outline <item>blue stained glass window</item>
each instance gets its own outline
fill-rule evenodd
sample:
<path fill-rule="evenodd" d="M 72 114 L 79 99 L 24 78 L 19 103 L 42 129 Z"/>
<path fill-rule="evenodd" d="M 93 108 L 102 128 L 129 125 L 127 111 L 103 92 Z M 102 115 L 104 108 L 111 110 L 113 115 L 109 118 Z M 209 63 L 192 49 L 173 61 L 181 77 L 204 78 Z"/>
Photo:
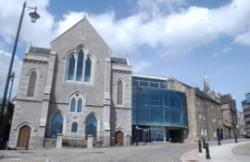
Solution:
<path fill-rule="evenodd" d="M 85 81 L 86 82 L 90 82 L 91 78 L 91 67 L 92 63 L 90 58 L 89 55 L 86 61 L 85 70 L 84 82 Z"/>
<path fill-rule="evenodd" d="M 82 50 L 83 49 L 80 49 L 77 56 L 77 64 L 76 75 L 76 79 L 77 81 L 81 81 L 82 80 L 83 70 L 84 54 Z"/>
<path fill-rule="evenodd" d="M 77 110 L 77 112 L 81 112 L 82 110 L 82 100 L 80 99 L 78 99 Z"/>
<path fill-rule="evenodd" d="M 73 122 L 71 128 L 71 132 L 75 133 L 76 131 L 77 133 L 78 126 L 79 125 L 75 122 Z"/>
<path fill-rule="evenodd" d="M 55 115 L 54 116 L 52 120 L 51 131 L 51 136 L 52 138 L 56 138 L 58 133 L 62 133 L 63 123 L 63 118 L 61 114 L 59 113 L 58 113 Z"/>
<path fill-rule="evenodd" d="M 76 105 L 76 101 L 75 98 L 72 98 L 70 104 L 70 110 L 71 112 L 75 112 Z"/>
<path fill-rule="evenodd" d="M 70 54 L 68 57 L 67 68 L 67 80 L 74 80 L 74 76 L 75 66 L 75 59 L 73 55 L 74 54 Z"/>
<path fill-rule="evenodd" d="M 86 135 L 85 138 L 86 136 L 86 140 L 88 135 L 93 135 L 91 136 L 96 137 L 97 127 L 97 121 L 94 115 L 90 115 L 90 117 L 89 115 L 86 121 L 86 128 L 85 130 Z"/>

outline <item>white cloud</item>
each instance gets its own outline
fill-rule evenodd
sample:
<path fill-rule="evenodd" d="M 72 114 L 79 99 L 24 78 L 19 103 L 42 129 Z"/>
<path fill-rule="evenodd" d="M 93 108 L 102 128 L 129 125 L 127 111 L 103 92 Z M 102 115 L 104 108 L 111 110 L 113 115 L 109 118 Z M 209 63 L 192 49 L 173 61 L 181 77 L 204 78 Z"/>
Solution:
<path fill-rule="evenodd" d="M 250 31 L 248 31 L 239 35 L 235 38 L 235 42 L 241 45 L 250 46 Z"/>
<path fill-rule="evenodd" d="M 114 11 L 110 11 L 100 14 L 89 14 L 88 18 L 100 34 L 113 50 L 115 55 L 124 56 L 128 51 L 135 63 L 145 53 L 141 49 L 146 47 L 154 49 L 155 52 L 146 56 L 151 57 L 160 56 L 161 58 L 166 56 L 177 57 L 185 55 L 198 46 L 206 45 L 224 36 L 231 37 L 237 43 L 246 45 L 250 45 L 249 34 L 248 30 L 250 19 L 250 13 L 249 0 L 233 0 L 229 3 L 221 7 L 209 9 L 204 7 L 188 6 L 185 0 L 158 0 L 154 1 L 146 0 L 138 0 L 135 10 L 132 15 L 121 19 L 117 19 Z M 34 45 L 43 46 L 48 46 L 50 41 L 57 35 L 61 33 L 73 25 L 87 13 L 83 12 L 77 12 L 71 11 L 63 15 L 61 20 L 56 21 L 53 16 L 48 10 L 49 0 L 29 0 L 27 4 L 30 6 L 37 6 L 41 17 L 35 24 L 31 24 L 28 16 L 26 14 L 22 29 L 21 40 L 26 42 L 32 41 Z M 6 47 L 6 44 L 11 44 L 15 35 L 16 29 L 22 6 L 23 0 L 0 0 L 0 4 L 5 4 L 0 6 L 0 21 L 2 25 L 0 27 L 0 48 Z M 142 71 L 150 65 L 142 61 L 137 67 L 138 71 Z"/>
<path fill-rule="evenodd" d="M 28 1 L 26 6 L 33 7 L 37 6 L 38 10 L 37 12 L 41 15 L 40 19 L 35 23 L 31 23 L 30 18 L 28 15 L 31 10 L 26 9 L 22 27 L 21 32 L 21 40 L 27 42 L 32 41 L 34 45 L 35 44 L 39 46 L 49 46 L 50 39 L 51 40 L 54 36 L 53 32 L 54 22 L 54 18 L 51 13 L 48 12 L 47 8 L 49 4 L 49 0 L 37 0 L 33 1 Z M 3 0 L 0 0 L 0 4 L 5 4 L 0 6 L 0 20 L 1 24 L 5 24 L 0 26 L 0 38 L 6 43 L 13 43 L 14 38 L 16 33 L 17 27 L 23 4 L 23 0 L 11 0 L 7 1 Z"/>
<path fill-rule="evenodd" d="M 5 85 L 6 81 L 7 74 L 10 60 L 11 56 L 11 54 L 4 51 L 0 50 L 0 70 L 0 92 L 3 92 L 4 90 Z M 15 71 L 15 78 L 14 82 L 13 91 L 12 95 L 15 95 L 17 89 L 17 85 L 19 81 L 21 67 L 22 65 L 22 60 L 21 60 L 17 57 L 15 57 L 13 67 L 13 71 Z M 0 95 L 2 95 L 1 93 Z"/>

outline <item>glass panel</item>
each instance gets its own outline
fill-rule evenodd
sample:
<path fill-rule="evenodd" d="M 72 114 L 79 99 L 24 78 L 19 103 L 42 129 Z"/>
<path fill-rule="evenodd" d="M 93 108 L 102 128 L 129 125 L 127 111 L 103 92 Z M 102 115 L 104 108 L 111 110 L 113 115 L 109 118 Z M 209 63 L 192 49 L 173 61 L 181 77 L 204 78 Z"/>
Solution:
<path fill-rule="evenodd" d="M 70 110 L 71 112 L 75 112 L 76 102 L 75 98 L 72 98 L 71 101 L 70 106 Z"/>
<path fill-rule="evenodd" d="M 78 81 L 82 80 L 83 70 L 83 65 L 84 55 L 82 49 L 80 49 L 77 56 L 78 57 L 77 60 L 77 66 L 76 77 L 77 82 Z"/>
<path fill-rule="evenodd" d="M 92 63 L 90 57 L 88 57 L 86 61 L 85 73 L 84 80 L 86 82 L 90 82 L 91 78 L 91 65 Z"/>
<path fill-rule="evenodd" d="M 171 112 L 171 108 L 169 107 L 165 107 L 164 109 L 165 123 L 171 123 L 172 119 L 171 121 L 171 114 L 172 116 Z"/>
<path fill-rule="evenodd" d="M 163 89 L 167 88 L 167 84 L 165 83 L 161 83 L 160 86 L 160 88 L 165 88 Z"/>
<path fill-rule="evenodd" d="M 73 124 L 72 122 L 71 131 L 72 132 L 77 132 L 78 126 L 78 125 L 75 121 Z"/>
<path fill-rule="evenodd" d="M 159 88 L 159 83 L 155 82 L 150 82 L 150 87 L 155 88 Z"/>
<path fill-rule="evenodd" d="M 133 110 L 132 112 L 133 118 L 132 120 L 134 125 L 138 121 L 142 125 L 157 125 L 162 126 L 160 125 L 171 126 L 171 125 L 178 126 L 187 126 L 186 107 L 187 109 L 186 101 L 186 97 L 184 93 L 174 91 L 165 89 L 146 87 L 145 86 L 140 88 L 133 86 L 132 89 L 132 106 Z M 141 80 L 136 79 L 132 78 L 134 83 Z M 147 83 L 144 77 L 143 82 Z M 150 80 L 147 82 L 150 83 Z"/>
<path fill-rule="evenodd" d="M 27 96 L 29 97 L 33 97 L 34 95 L 35 87 L 36 83 L 37 75 L 35 71 L 33 71 L 30 76 L 28 89 Z"/>
<path fill-rule="evenodd" d="M 77 112 L 81 112 L 82 110 L 82 100 L 80 99 L 78 99 L 77 110 Z"/>
<path fill-rule="evenodd" d="M 117 93 L 117 103 L 118 105 L 122 105 L 123 103 L 123 85 L 122 81 L 120 81 L 118 82 Z"/>
<path fill-rule="evenodd" d="M 151 124 L 155 124 L 162 125 L 163 123 L 163 109 L 161 108 L 150 108 L 150 122 Z"/>
<path fill-rule="evenodd" d="M 138 110 L 140 111 L 138 113 L 139 119 L 139 124 L 143 124 L 141 125 L 145 124 L 149 124 L 150 123 L 149 118 L 150 120 L 149 108 L 142 108 Z"/>
<path fill-rule="evenodd" d="M 154 141 L 163 141 L 164 139 L 164 131 L 161 129 L 151 129 L 151 140 Z"/>
<path fill-rule="evenodd" d="M 51 136 L 52 138 L 56 138 L 58 133 L 62 133 L 63 123 L 63 118 L 61 114 L 57 113 L 53 118 L 52 120 L 51 131 Z"/>
<path fill-rule="evenodd" d="M 149 86 L 149 82 L 141 81 L 140 82 L 140 86 L 144 86 L 148 87 Z"/>
<path fill-rule="evenodd" d="M 86 126 L 85 133 L 86 131 L 86 136 L 85 136 L 87 140 L 87 138 L 88 135 L 93 135 L 91 136 L 96 137 L 97 127 L 97 122 L 96 118 L 92 115 L 90 115 L 87 120 L 86 122 Z"/>
<path fill-rule="evenodd" d="M 75 59 L 73 55 L 74 54 L 70 54 L 68 57 L 68 61 L 67 74 L 67 80 L 74 80 L 74 76 L 75 66 Z"/>

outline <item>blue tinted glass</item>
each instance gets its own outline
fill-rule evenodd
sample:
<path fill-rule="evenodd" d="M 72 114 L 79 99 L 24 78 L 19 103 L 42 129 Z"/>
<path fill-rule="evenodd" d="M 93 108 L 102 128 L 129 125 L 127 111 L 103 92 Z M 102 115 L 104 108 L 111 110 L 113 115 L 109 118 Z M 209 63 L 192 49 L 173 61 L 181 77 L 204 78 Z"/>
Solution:
<path fill-rule="evenodd" d="M 150 87 L 155 88 L 159 88 L 159 83 L 155 82 L 150 82 Z"/>
<path fill-rule="evenodd" d="M 165 88 L 163 89 L 167 88 L 167 84 L 165 83 L 160 83 L 160 88 Z"/>
<path fill-rule="evenodd" d="M 68 65 L 67 69 L 68 67 L 67 72 L 67 80 L 74 80 L 74 76 L 75 66 L 75 59 L 73 55 L 74 54 L 70 54 L 68 57 Z"/>
<path fill-rule="evenodd" d="M 77 132 L 78 126 L 78 125 L 75 121 L 73 124 L 72 122 L 71 131 L 72 132 Z"/>
<path fill-rule="evenodd" d="M 162 125 L 163 123 L 163 109 L 158 107 L 159 108 L 150 108 L 150 123 L 154 124 L 158 124 Z"/>
<path fill-rule="evenodd" d="M 75 98 L 72 98 L 71 101 L 70 106 L 70 110 L 71 112 L 75 112 L 76 102 Z"/>
<path fill-rule="evenodd" d="M 246 99 L 247 103 L 250 103 L 250 93 L 246 94 Z"/>
<path fill-rule="evenodd" d="M 58 114 L 55 115 L 52 120 L 51 131 L 51 137 L 54 138 L 57 136 L 57 133 L 62 133 L 63 123 L 63 119 L 62 115 L 58 113 Z"/>
<path fill-rule="evenodd" d="M 97 127 L 97 123 L 96 118 L 92 115 L 90 115 L 87 120 L 86 123 L 86 131 L 85 129 L 86 135 L 86 139 L 88 135 L 93 135 L 91 136 L 96 137 Z"/>
<path fill-rule="evenodd" d="M 85 73 L 84 80 L 86 82 L 90 82 L 91 76 L 91 65 L 92 63 L 90 57 L 88 57 L 86 61 Z"/>
<path fill-rule="evenodd" d="M 140 86 L 147 86 L 145 87 L 149 86 L 149 82 L 141 81 L 140 82 Z"/>
<path fill-rule="evenodd" d="M 80 99 L 78 99 L 77 110 L 77 112 L 81 112 L 82 110 L 82 100 Z"/>
<path fill-rule="evenodd" d="M 76 80 L 80 81 L 81 79 L 82 81 L 83 69 L 83 65 L 84 55 L 82 50 L 83 49 L 79 50 L 77 57 L 78 57 L 77 60 L 77 65 L 76 76 Z"/>
<path fill-rule="evenodd" d="M 146 87 L 138 87 L 133 84 L 132 91 L 132 119 L 134 125 L 137 121 L 139 125 L 150 125 L 159 126 L 163 125 L 168 126 L 174 125 L 175 126 L 187 126 L 186 111 L 186 97 L 184 93 L 170 90 L 166 89 Z M 133 83 L 138 80 L 132 78 Z M 146 83 L 145 79 L 142 81 Z"/>

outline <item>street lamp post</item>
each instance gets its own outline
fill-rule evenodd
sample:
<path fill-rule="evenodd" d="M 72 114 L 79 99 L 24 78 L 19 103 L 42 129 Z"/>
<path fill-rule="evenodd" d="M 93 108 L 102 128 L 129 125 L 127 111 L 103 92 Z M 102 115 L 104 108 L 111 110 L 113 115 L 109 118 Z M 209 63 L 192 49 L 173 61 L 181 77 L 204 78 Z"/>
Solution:
<path fill-rule="evenodd" d="M 6 103 L 6 101 L 9 85 L 11 75 L 14 59 L 15 56 L 18 43 L 20 32 L 22 24 L 25 11 L 26 8 L 34 10 L 33 12 L 29 13 L 29 15 L 31 18 L 31 22 L 34 23 L 35 23 L 38 18 L 40 18 L 40 15 L 36 12 L 37 8 L 35 7 L 30 7 L 26 6 L 26 2 L 24 2 L 21 14 L 19 21 L 18 27 L 14 44 L 12 54 L 10 63 L 7 75 L 7 77 L 2 102 L 0 114 L 0 128 L 2 128 L 3 111 Z M 3 141 L 3 134 L 1 133 L 2 131 L 0 133 L 0 146 L 2 149 Z"/>

